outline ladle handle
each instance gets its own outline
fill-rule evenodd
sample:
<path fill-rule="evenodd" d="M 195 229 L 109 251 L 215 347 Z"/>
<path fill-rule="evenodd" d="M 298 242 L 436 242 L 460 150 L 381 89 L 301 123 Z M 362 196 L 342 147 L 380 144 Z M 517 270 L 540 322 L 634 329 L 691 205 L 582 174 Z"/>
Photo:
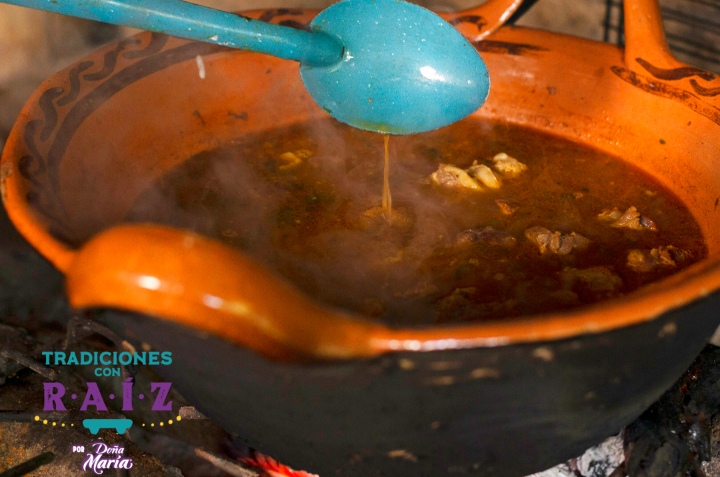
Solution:
<path fill-rule="evenodd" d="M 449 13 L 438 13 L 438 15 L 451 23 L 467 38 L 471 41 L 479 41 L 490 35 L 507 22 L 523 3 L 523 0 L 488 0 L 481 5 L 457 12 Z"/>
<path fill-rule="evenodd" d="M 675 59 L 670 50 L 667 42 L 660 8 L 658 0 L 624 0 L 625 47 L 624 60 L 627 67 L 635 72 L 646 72 L 646 65 L 650 64 L 657 68 L 666 69 L 680 68 L 686 65 Z"/>
<path fill-rule="evenodd" d="M 296 61 L 309 66 L 329 66 L 337 63 L 342 59 L 343 46 L 337 38 L 321 32 L 312 32 L 279 25 L 271 24 L 238 15 L 176 0 L 1 0 L 0 2 L 82 18 L 169 34 L 178 37 L 202 41 L 247 50 Z"/>
<path fill-rule="evenodd" d="M 385 327 L 358 319 L 318 304 L 250 258 L 215 241 L 187 231 L 156 225 L 118 225 L 94 237 L 77 252 L 65 273 L 68 297 L 72 306 L 79 309 L 91 307 L 116 308 L 142 313 L 194 328 L 203 333 L 211 333 L 271 358 L 288 361 L 298 361 L 370 357 L 388 350 L 381 338 L 388 334 Z"/>

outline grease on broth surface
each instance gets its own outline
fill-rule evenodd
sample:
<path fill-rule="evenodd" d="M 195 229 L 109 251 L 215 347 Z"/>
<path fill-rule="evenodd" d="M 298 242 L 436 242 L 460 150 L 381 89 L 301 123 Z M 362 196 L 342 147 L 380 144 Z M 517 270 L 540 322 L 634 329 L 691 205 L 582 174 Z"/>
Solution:
<path fill-rule="evenodd" d="M 245 251 L 319 301 L 391 324 L 407 326 L 503 319 L 545 312 L 569 309 L 623 295 L 678 271 L 707 255 L 698 224 L 676 197 L 639 170 L 589 148 L 516 127 L 469 120 L 423 135 L 393 137 L 390 143 L 393 207 L 390 220 L 382 214 L 383 138 L 329 120 L 314 124 L 303 124 L 245 136 L 221 148 L 196 155 L 166 175 L 140 197 L 127 220 L 158 222 L 193 229 Z M 433 180 L 442 164 L 465 172 L 479 187 L 455 187 L 451 176 L 447 182 Z M 527 167 L 504 170 L 508 157 Z"/>

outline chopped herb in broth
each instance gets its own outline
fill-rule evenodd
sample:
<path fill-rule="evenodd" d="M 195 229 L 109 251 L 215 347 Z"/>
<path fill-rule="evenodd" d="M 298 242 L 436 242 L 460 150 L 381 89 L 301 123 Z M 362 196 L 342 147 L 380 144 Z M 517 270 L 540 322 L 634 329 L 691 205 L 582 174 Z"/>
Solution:
<path fill-rule="evenodd" d="M 217 238 L 248 253 L 316 299 L 394 325 L 421 325 L 502 319 L 578 307 L 623 295 L 670 275 L 707 255 L 698 225 L 678 199 L 644 173 L 616 159 L 579 145 L 523 129 L 468 119 L 435 132 L 391 139 L 393 198 L 381 193 L 388 176 L 381 137 L 330 121 L 292 126 L 243 137 L 219 149 L 199 154 L 164 176 L 138 200 L 129 220 L 148 220 L 190 228 Z"/>

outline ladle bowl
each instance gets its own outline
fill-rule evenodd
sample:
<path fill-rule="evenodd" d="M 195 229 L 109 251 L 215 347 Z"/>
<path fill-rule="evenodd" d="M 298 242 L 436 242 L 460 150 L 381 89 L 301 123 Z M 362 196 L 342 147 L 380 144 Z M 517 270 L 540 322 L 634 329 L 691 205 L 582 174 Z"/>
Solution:
<path fill-rule="evenodd" d="M 300 62 L 304 81 L 311 96 L 331 116 L 356 128 L 389 134 L 410 134 L 428 131 L 449 125 L 469 115 L 482 105 L 488 95 L 489 79 L 484 62 L 464 37 L 446 21 L 423 7 L 400 0 L 344 0 L 326 8 L 305 29 L 279 25 L 178 0 L 156 0 L 152 2 L 141 0 L 72 0 L 56 1 L 34 0 L 1 0 L 7 3 L 152 31 L 275 56 Z"/>
<path fill-rule="evenodd" d="M 477 110 L 487 98 L 490 82 L 485 64 L 471 44 L 448 23 L 429 11 L 419 6 L 394 0 L 355 0 L 339 2 L 322 11 L 310 24 L 311 29 L 328 33 L 342 39 L 344 46 L 343 61 L 337 66 L 324 67 L 302 66 L 301 73 L 304 84 L 314 99 L 324 110 L 337 119 L 358 128 L 382 133 L 401 134 L 424 132 L 454 123 Z"/>
<path fill-rule="evenodd" d="M 286 61 L 147 33 L 111 45 L 51 77 L 28 101 L 10 135 L 1 159 L 2 197 L 16 228 L 67 277 L 67 292 L 74 307 L 122 309 L 97 315 L 129 342 L 173 353 L 173 364 L 158 370 L 202 412 L 238 433 L 252 445 L 287 464 L 323 475 L 523 475 L 557 464 L 620 430 L 662 394 L 690 364 L 720 321 L 720 208 L 720 78 L 675 61 L 666 49 L 658 5 L 654 0 L 625 0 L 626 48 L 525 28 L 505 27 L 477 42 L 494 19 L 493 4 L 449 17 L 485 56 L 493 84 L 487 103 L 472 117 L 539 131 L 593 147 L 637 166 L 671 189 L 694 215 L 707 241 L 708 257 L 673 276 L 633 294 L 586 308 L 507 321 L 413 329 L 384 327 L 316 304 L 246 257 L 208 238 L 159 224 L 128 224 L 123 221 L 134 202 L 151 183 L 198 153 L 229 142 L 241 135 L 328 117 L 314 103 Z M 308 22 L 314 14 L 295 10 L 275 10 L 253 14 L 270 22 Z M 203 80 L 197 72 L 201 60 L 207 72 Z"/>

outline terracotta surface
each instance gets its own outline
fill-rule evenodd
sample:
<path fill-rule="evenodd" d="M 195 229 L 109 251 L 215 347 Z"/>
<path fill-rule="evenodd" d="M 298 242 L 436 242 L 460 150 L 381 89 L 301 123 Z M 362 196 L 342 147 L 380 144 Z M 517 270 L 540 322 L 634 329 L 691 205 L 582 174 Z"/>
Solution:
<path fill-rule="evenodd" d="M 533 317 L 517 321 L 420 330 L 392 329 L 324 308 L 265 271 L 262 266 L 215 241 L 161 225 L 133 225 L 121 223 L 135 200 L 154 180 L 197 153 L 247 133 L 326 116 L 304 92 L 294 63 L 146 33 L 110 46 L 49 79 L 27 103 L 8 140 L 1 163 L 3 201 L 16 228 L 66 276 L 69 297 L 75 307 L 112 307 L 141 313 L 106 311 L 93 315 L 137 347 L 144 343 L 173 353 L 173 365 L 163 368 L 164 377 L 201 411 L 243 437 L 251 445 L 289 465 L 326 476 L 433 476 L 458 473 L 488 476 L 517 476 L 544 469 L 574 456 L 616 432 L 656 400 L 690 364 L 720 320 L 720 232 L 717 207 L 720 202 L 720 77 L 676 63 L 666 50 L 655 2 L 648 0 L 626 0 L 628 49 L 624 52 L 610 45 L 529 29 L 504 27 L 476 44 L 488 65 L 493 83 L 488 102 L 476 116 L 539 130 L 589 145 L 639 166 L 677 193 L 697 219 L 708 242 L 708 258 L 677 275 L 628 297 L 570 313 Z M 466 34 L 477 37 L 491 24 L 477 11 L 459 13 L 456 23 Z M 266 20 L 293 25 L 305 22 L 312 16 L 293 9 L 255 13 Z M 202 55 L 207 75 L 199 79 L 196 55 Z"/>
<path fill-rule="evenodd" d="M 534 30 L 505 27 L 476 45 L 488 64 L 493 84 L 488 101 L 474 116 L 535 128 L 590 145 L 641 167 L 677 193 L 696 217 L 708 241 L 709 258 L 669 279 L 625 298 L 575 312 L 494 323 L 426 329 L 391 329 L 323 308 L 239 254 L 211 240 L 161 226 L 119 225 L 135 198 L 156 178 L 196 153 L 231 139 L 238 134 L 325 116 L 305 93 L 293 63 L 205 44 L 191 43 L 157 34 L 143 34 L 114 44 L 52 77 L 30 98 L 8 140 L 2 159 L 2 196 L 11 218 L 21 233 L 66 275 L 70 300 L 75 307 L 116 307 L 156 315 L 212 333 L 278 359 L 342 359 L 373 356 L 391 351 L 429 351 L 559 339 L 611 330 L 651 320 L 720 289 L 720 231 L 717 219 L 720 190 L 720 173 L 716 165 L 720 143 L 720 77 L 678 64 L 667 52 L 656 3 L 651 0 L 626 1 L 627 47 L 625 54 L 613 46 Z M 486 26 L 498 24 L 480 10 L 457 14 L 452 22 L 473 38 L 481 37 Z M 255 13 L 265 20 L 293 25 L 306 22 L 312 15 L 291 9 Z M 203 55 L 208 77 L 199 79 L 195 56 Z M 516 2 L 496 2 L 487 7 L 517 8 Z"/>

